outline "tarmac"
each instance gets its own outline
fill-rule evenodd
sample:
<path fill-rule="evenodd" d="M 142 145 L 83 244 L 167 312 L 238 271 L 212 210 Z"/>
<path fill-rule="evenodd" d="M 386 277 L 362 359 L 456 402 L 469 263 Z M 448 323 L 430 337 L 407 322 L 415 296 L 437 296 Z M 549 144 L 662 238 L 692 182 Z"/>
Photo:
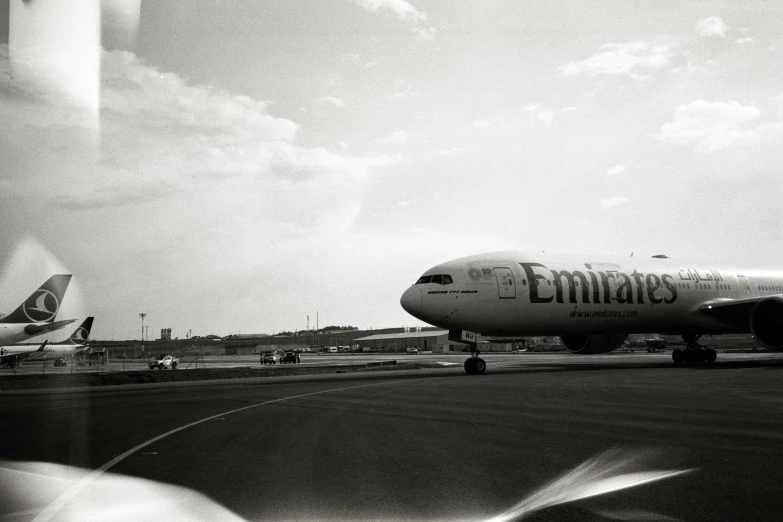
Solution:
<path fill-rule="evenodd" d="M 106 508 L 118 519 L 149 518 L 191 519 L 260 520 L 545 520 L 778 520 L 783 512 L 783 394 L 780 387 L 783 358 L 777 354 L 723 354 L 714 365 L 673 366 L 667 353 L 586 357 L 565 355 L 489 356 L 486 375 L 467 376 L 460 366 L 386 373 L 305 378 L 274 378 L 168 386 L 134 386 L 0 395 L 0 520 L 106 519 Z M 145 491 L 142 503 L 133 495 Z"/>

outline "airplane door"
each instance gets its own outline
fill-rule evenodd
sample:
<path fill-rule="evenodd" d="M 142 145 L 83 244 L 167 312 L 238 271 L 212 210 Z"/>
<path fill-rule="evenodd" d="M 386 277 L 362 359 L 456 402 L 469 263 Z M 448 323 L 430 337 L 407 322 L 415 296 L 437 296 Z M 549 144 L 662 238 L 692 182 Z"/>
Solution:
<path fill-rule="evenodd" d="M 507 268 L 494 268 L 494 271 L 498 285 L 499 297 L 502 299 L 515 299 L 516 291 L 515 281 L 511 269 Z"/>
<path fill-rule="evenodd" d="M 740 298 L 751 297 L 752 293 L 752 289 L 748 280 L 747 276 L 738 275 L 737 277 L 740 294 Z"/>
<path fill-rule="evenodd" d="M 620 284 L 617 275 L 617 271 L 607 271 L 608 279 L 609 291 L 612 301 L 616 300 L 621 297 L 620 294 Z"/>

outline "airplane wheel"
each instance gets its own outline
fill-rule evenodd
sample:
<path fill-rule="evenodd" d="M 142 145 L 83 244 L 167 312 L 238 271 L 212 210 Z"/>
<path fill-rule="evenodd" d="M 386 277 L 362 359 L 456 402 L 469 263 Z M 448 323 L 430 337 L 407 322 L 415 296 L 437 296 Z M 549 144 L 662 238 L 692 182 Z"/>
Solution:
<path fill-rule="evenodd" d="M 467 358 L 464 364 L 464 368 L 467 374 L 475 374 L 476 372 L 476 359 L 472 358 Z"/>
<path fill-rule="evenodd" d="M 677 364 L 682 364 L 684 361 L 684 355 L 682 350 L 676 349 L 672 351 L 672 357 L 673 361 Z"/>
<path fill-rule="evenodd" d="M 481 358 L 476 358 L 475 361 L 474 365 L 475 373 L 478 374 L 482 374 L 484 373 L 486 369 L 486 365 L 485 361 Z"/>
<path fill-rule="evenodd" d="M 707 349 L 705 354 L 705 358 L 706 362 L 710 363 L 714 363 L 716 361 L 717 357 L 717 353 L 715 350 L 711 349 Z"/>

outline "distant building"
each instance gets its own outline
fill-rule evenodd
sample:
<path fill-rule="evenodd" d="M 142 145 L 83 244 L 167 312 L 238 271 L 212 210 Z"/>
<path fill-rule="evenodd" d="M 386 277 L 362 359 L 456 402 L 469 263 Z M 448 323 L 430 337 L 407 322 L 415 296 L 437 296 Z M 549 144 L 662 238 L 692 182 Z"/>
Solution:
<path fill-rule="evenodd" d="M 432 330 L 425 331 L 379 334 L 353 339 L 353 349 L 359 351 L 374 351 L 392 353 L 405 353 L 410 349 L 416 348 L 419 352 L 429 351 L 436 353 L 463 352 L 469 351 L 469 345 L 448 340 L 448 330 Z M 501 352 L 510 351 L 514 348 L 512 343 L 492 343 L 482 340 L 481 336 L 477 336 L 480 343 L 479 349 L 484 352 Z"/>
<path fill-rule="evenodd" d="M 161 335 L 160 339 L 163 340 L 171 340 L 171 328 L 164 328 L 162 329 L 161 330 Z"/>

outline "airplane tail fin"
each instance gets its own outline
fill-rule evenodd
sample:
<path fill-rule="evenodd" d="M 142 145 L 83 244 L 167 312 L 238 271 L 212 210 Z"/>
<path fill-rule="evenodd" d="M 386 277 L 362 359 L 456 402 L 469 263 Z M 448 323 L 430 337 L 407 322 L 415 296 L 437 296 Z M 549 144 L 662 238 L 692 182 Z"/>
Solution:
<path fill-rule="evenodd" d="M 58 274 L 52 276 L 32 294 L 15 310 L 10 314 L 0 319 L 0 323 L 40 323 L 45 322 L 50 323 L 54 321 L 71 278 L 71 274 Z"/>
<path fill-rule="evenodd" d="M 87 317 L 75 331 L 71 335 L 68 340 L 65 344 L 80 345 L 86 344 L 89 338 L 90 333 L 94 318 L 95 317 Z"/>

